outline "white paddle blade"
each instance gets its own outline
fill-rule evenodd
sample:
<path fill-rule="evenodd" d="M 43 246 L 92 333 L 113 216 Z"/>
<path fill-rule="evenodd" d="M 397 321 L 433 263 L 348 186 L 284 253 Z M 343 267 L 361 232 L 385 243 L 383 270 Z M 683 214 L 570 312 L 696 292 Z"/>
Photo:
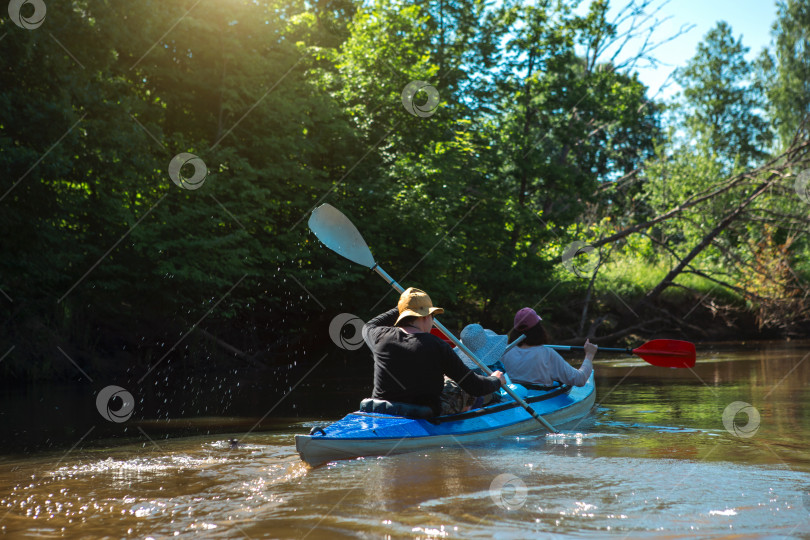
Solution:
<path fill-rule="evenodd" d="M 324 204 L 314 209 L 308 221 L 309 227 L 322 243 L 335 252 L 354 262 L 370 268 L 376 264 L 370 250 L 356 227 L 344 214 L 329 204 Z"/>

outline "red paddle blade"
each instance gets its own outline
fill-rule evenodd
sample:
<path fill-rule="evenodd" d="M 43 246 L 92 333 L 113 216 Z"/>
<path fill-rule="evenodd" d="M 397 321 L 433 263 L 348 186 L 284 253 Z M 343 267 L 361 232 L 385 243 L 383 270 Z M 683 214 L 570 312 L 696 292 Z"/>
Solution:
<path fill-rule="evenodd" d="M 686 341 L 666 339 L 656 339 L 650 341 L 632 351 L 637 355 L 652 365 L 663 367 L 680 368 L 690 368 L 694 366 L 696 361 L 696 352 L 694 344 Z"/>
<path fill-rule="evenodd" d="M 446 342 L 452 347 L 455 347 L 455 345 L 440 329 L 436 327 L 432 327 L 430 333 L 440 338 Z"/>

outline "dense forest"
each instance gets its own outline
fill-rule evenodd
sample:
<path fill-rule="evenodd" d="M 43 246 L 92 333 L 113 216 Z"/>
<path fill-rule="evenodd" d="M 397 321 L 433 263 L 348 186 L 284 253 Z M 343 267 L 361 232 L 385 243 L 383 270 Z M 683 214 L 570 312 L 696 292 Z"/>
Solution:
<path fill-rule="evenodd" d="M 255 368 L 300 359 L 302 347 L 332 347 L 328 325 L 341 312 L 368 318 L 394 305 L 397 296 L 380 279 L 323 247 L 306 226 L 310 210 L 326 201 L 343 211 L 360 230 L 380 264 L 404 285 L 422 287 L 447 311 L 443 322 L 454 329 L 475 321 L 505 333 L 517 308 L 535 305 L 559 342 L 580 342 L 588 336 L 601 344 L 652 336 L 697 340 L 806 337 L 810 332 L 810 140 L 806 119 L 810 104 L 810 0 L 779 0 L 770 46 L 750 61 L 744 39 L 721 20 L 674 76 L 682 90 L 676 99 L 660 100 L 638 79 L 638 65 L 655 61 L 655 45 L 678 36 L 659 32 L 658 0 L 635 0 L 611 12 L 608 0 L 594 0 L 585 11 L 574 0 L 394 2 L 390 0 L 216 0 L 30 0 L 12 3 L 0 21 L 0 223 L 2 227 L 0 369 L 4 380 L 63 379 L 125 367 L 140 376 L 161 362 L 231 358 Z"/>

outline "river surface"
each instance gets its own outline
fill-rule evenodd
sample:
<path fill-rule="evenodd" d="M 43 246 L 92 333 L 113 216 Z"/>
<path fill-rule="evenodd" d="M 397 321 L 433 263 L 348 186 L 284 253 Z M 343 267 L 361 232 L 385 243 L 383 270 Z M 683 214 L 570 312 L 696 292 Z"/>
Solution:
<path fill-rule="evenodd" d="M 231 432 L 168 438 L 147 419 L 135 424 L 131 439 L 73 443 L 53 450 L 0 456 L 0 533 L 10 537 L 131 538 L 198 537 L 223 538 L 414 538 L 644 537 L 810 538 L 810 367 L 808 343 L 780 343 L 731 350 L 699 345 L 697 367 L 677 370 L 653 367 L 640 360 L 596 357 L 597 405 L 588 417 L 552 436 L 537 432 L 476 445 L 456 446 L 393 456 L 339 461 L 314 469 L 303 464 L 295 452 L 293 436 L 341 417 L 347 410 L 343 405 L 298 418 L 269 416 L 251 432 L 265 410 L 251 417 L 186 419 L 187 424 L 213 425 Z M 344 388 L 352 382 L 321 371 L 288 395 L 308 403 L 316 387 Z"/>

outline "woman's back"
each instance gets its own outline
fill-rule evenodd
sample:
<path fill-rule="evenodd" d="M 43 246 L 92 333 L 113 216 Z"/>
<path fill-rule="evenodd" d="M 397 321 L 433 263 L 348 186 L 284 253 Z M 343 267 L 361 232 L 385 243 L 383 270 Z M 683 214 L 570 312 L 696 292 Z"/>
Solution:
<path fill-rule="evenodd" d="M 514 382 L 544 385 L 552 385 L 554 381 L 575 386 L 583 386 L 587 381 L 593 369 L 591 360 L 587 355 L 580 369 L 575 369 L 562 358 L 557 352 L 550 348 L 541 346 L 521 347 L 511 348 L 502 358 L 502 362 L 508 375 Z"/>

